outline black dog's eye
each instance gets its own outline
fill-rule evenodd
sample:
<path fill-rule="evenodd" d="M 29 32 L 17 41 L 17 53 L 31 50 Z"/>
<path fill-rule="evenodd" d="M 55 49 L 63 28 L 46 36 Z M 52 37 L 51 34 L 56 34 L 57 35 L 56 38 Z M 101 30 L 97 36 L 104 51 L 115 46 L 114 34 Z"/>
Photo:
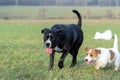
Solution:
<path fill-rule="evenodd" d="M 45 38 L 48 39 L 49 37 L 49 35 L 46 35 Z"/>
<path fill-rule="evenodd" d="M 50 36 L 50 40 L 54 40 L 54 37 L 52 36 Z"/>

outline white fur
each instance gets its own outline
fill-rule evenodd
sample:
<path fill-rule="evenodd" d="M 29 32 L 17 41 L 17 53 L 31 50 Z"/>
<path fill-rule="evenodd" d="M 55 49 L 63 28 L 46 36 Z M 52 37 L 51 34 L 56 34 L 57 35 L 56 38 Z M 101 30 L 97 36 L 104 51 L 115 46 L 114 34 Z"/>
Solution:
<path fill-rule="evenodd" d="M 94 39 L 100 39 L 111 40 L 112 38 L 112 31 L 110 30 L 106 30 L 106 31 L 102 33 L 98 32 L 97 31 L 94 37 Z"/>
<path fill-rule="evenodd" d="M 118 39 L 116 34 L 113 36 L 115 37 L 114 41 L 113 48 L 96 48 L 96 50 L 100 50 L 101 52 L 97 57 L 96 59 L 91 58 L 88 54 L 86 57 L 84 58 L 89 60 L 87 61 L 95 60 L 96 61 L 95 64 L 95 68 L 97 69 L 104 68 L 108 63 L 112 63 L 113 62 L 115 67 L 114 70 L 118 70 L 120 66 L 120 56 L 118 48 Z M 111 60 L 110 59 L 110 55 L 111 57 L 109 50 L 112 50 L 115 54 L 114 58 Z"/>
<path fill-rule="evenodd" d="M 64 49 L 60 49 L 57 45 L 54 50 L 58 51 L 59 52 L 60 52 Z"/>
<path fill-rule="evenodd" d="M 50 36 L 45 42 L 45 46 L 46 48 L 46 44 L 49 43 L 50 44 L 49 47 L 51 47 L 52 43 L 50 40 Z M 49 36 L 51 35 L 50 33 Z"/>

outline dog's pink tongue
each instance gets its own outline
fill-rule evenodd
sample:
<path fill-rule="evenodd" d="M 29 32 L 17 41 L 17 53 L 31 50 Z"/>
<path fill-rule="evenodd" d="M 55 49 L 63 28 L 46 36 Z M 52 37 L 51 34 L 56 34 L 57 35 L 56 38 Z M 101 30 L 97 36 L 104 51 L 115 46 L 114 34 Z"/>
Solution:
<path fill-rule="evenodd" d="M 52 52 L 52 48 L 46 48 L 46 52 L 49 54 L 53 53 Z"/>
<path fill-rule="evenodd" d="M 88 65 L 92 63 L 89 61 L 87 61 L 86 64 L 88 64 Z"/>

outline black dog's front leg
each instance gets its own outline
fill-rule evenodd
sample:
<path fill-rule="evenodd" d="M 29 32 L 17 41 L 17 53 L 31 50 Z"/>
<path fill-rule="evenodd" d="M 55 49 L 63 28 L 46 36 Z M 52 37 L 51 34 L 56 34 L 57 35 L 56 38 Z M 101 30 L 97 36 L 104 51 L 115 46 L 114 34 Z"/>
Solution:
<path fill-rule="evenodd" d="M 66 50 L 65 52 L 63 52 L 61 57 L 58 63 L 59 68 L 62 69 L 64 67 L 63 63 L 68 53 Z"/>
<path fill-rule="evenodd" d="M 50 53 L 50 61 L 49 66 L 49 70 L 52 70 L 54 65 L 54 54 L 56 53 L 52 53 L 51 55 Z"/>

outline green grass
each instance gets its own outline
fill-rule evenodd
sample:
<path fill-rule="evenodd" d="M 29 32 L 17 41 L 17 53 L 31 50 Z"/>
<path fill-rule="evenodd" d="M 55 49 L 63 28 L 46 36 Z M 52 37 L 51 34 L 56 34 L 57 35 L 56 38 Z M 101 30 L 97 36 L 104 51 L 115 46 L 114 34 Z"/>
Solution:
<path fill-rule="evenodd" d="M 83 18 L 83 24 L 82 28 L 84 32 L 84 36 L 85 36 L 83 44 L 80 49 L 79 52 L 77 62 L 78 62 L 76 66 L 72 68 L 68 68 L 71 62 L 71 55 L 68 55 L 65 60 L 64 68 L 63 69 L 59 69 L 57 65 L 61 54 L 56 54 L 55 57 L 54 70 L 52 71 L 48 71 L 49 60 L 49 56 L 45 51 L 43 43 L 43 35 L 41 34 L 41 30 L 46 27 L 50 27 L 54 24 L 63 21 L 62 23 L 76 23 L 76 20 L 49 20 L 31 21 L 33 20 L 27 21 L 16 21 L 18 20 L 10 21 L 0 21 L 0 79 L 3 80 L 119 80 L 119 76 L 120 72 L 115 72 L 113 71 L 113 67 L 109 64 L 105 69 L 101 70 L 95 70 L 94 65 L 86 65 L 84 61 L 85 54 L 85 50 L 83 49 L 87 46 L 96 47 L 112 47 L 113 41 L 113 40 L 106 41 L 104 40 L 94 40 L 93 38 L 96 31 L 104 32 L 106 29 L 110 29 L 113 31 L 113 35 L 115 32 L 120 38 L 119 34 L 120 34 L 119 30 L 120 20 L 106 20 L 108 19 L 102 20 L 84 20 Z M 119 43 L 120 45 L 120 40 Z"/>
<path fill-rule="evenodd" d="M 43 12 L 40 10 L 44 8 L 45 10 L 45 18 L 69 18 L 73 17 L 73 13 L 70 11 L 74 9 L 80 10 L 79 11 L 82 15 L 82 16 L 86 17 L 84 16 L 90 15 L 90 17 L 105 17 L 107 15 L 115 16 L 116 15 L 116 11 L 117 11 L 117 15 L 120 16 L 120 7 L 116 8 L 117 7 L 101 7 L 95 6 L 89 7 L 73 6 L 16 6 L 18 7 L 14 6 L 0 6 L 0 18 L 3 19 L 14 19 L 12 18 L 19 19 L 38 19 L 43 18 L 39 15 Z M 108 13 L 109 12 L 111 13 Z"/>

